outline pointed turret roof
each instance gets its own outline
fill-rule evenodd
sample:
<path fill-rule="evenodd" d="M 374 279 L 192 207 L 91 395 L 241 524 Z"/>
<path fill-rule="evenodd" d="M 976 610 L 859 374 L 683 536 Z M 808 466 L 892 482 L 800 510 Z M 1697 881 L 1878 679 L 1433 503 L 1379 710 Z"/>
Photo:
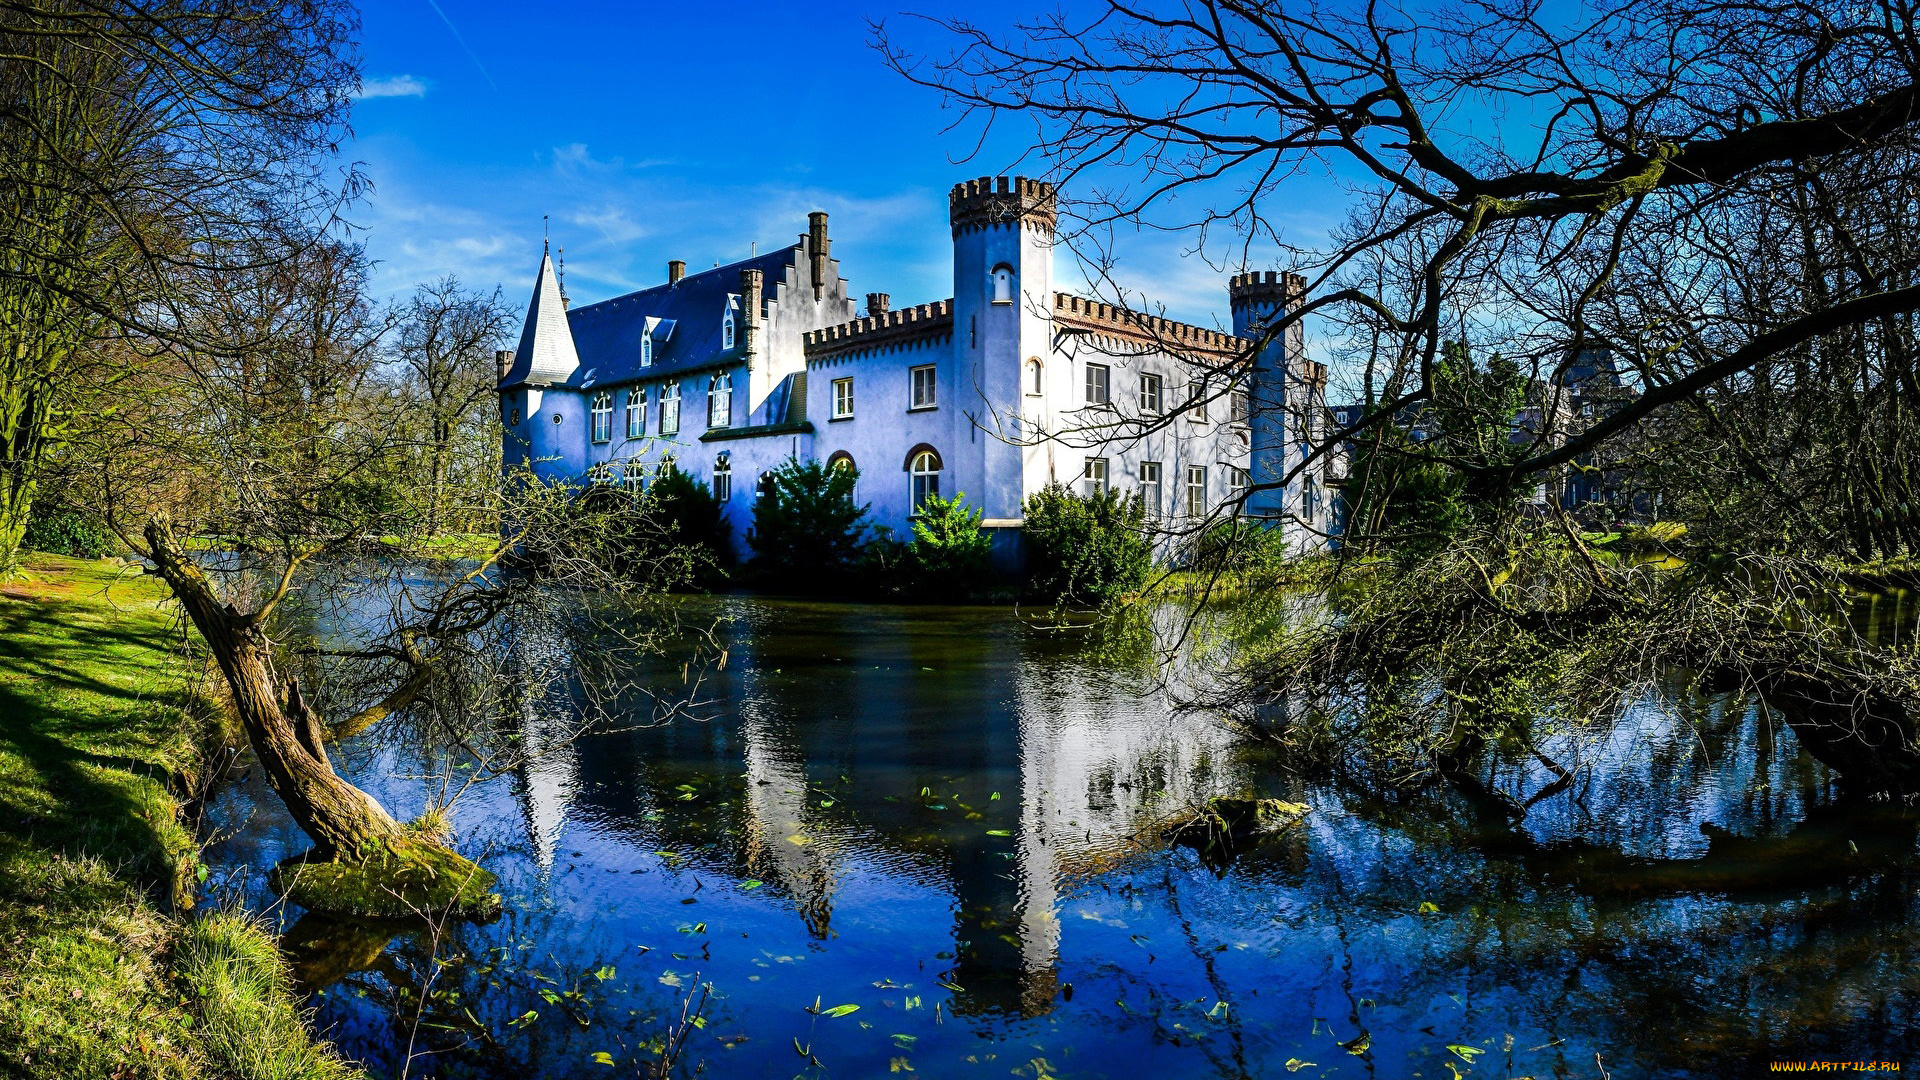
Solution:
<path fill-rule="evenodd" d="M 566 308 L 551 256 L 543 254 L 523 331 L 512 366 L 502 381 L 502 387 L 523 384 L 541 386 L 564 383 L 578 370 L 579 361 L 568 320 Z"/>

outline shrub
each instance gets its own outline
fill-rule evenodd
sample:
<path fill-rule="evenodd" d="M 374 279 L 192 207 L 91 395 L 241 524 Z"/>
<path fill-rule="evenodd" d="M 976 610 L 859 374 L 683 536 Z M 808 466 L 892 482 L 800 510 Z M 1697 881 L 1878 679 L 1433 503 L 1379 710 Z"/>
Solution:
<path fill-rule="evenodd" d="M 719 502 L 701 482 L 670 464 L 643 492 L 630 487 L 594 483 L 575 496 L 568 496 L 564 523 L 551 531 L 560 550 L 533 554 L 536 562 L 554 556 L 586 560 L 611 568 L 630 580 L 650 582 L 662 589 L 711 588 L 724 582 L 734 561 L 730 530 Z"/>
<path fill-rule="evenodd" d="M 25 548 L 44 552 L 84 558 L 100 558 L 111 551 L 110 535 L 97 521 L 70 510 L 55 509 L 33 514 L 27 525 L 22 542 Z"/>
<path fill-rule="evenodd" d="M 1147 581 L 1153 566 L 1152 545 L 1145 532 L 1145 508 L 1137 497 L 1112 491 L 1080 497 L 1056 482 L 1027 498 L 1024 509 L 1030 595 L 1062 603 L 1103 604 L 1137 590 Z"/>
<path fill-rule="evenodd" d="M 747 541 L 754 552 L 753 570 L 784 588 L 799 586 L 817 588 L 838 582 L 855 563 L 868 509 L 853 502 L 857 470 L 790 458 L 769 474 L 766 485 L 754 503 L 754 524 Z"/>
<path fill-rule="evenodd" d="M 984 511 L 963 506 L 964 493 L 959 493 L 949 500 L 934 496 L 927 499 L 912 523 L 913 541 L 908 551 L 905 573 L 916 590 L 927 596 L 958 599 L 972 594 L 988 580 L 991 572 L 991 537 L 979 528 Z"/>
<path fill-rule="evenodd" d="M 732 541 L 731 527 L 725 519 L 723 506 L 706 485 L 675 465 L 670 465 L 650 485 L 641 504 L 644 512 L 652 513 L 659 525 L 659 534 L 666 544 L 698 551 L 709 569 L 703 578 L 709 582 L 716 578 L 723 578 L 736 561 Z"/>
<path fill-rule="evenodd" d="M 1181 562 L 1186 570 L 1207 573 L 1246 570 L 1283 563 L 1289 556 L 1282 531 L 1269 523 L 1244 520 L 1220 521 L 1184 543 Z"/>

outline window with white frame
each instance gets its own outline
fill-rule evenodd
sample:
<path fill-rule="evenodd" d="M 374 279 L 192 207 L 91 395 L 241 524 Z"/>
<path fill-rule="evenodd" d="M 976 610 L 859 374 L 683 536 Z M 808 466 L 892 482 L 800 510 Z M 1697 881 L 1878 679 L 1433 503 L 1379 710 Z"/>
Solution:
<path fill-rule="evenodd" d="M 1185 471 L 1185 514 L 1190 517 L 1203 517 L 1208 511 L 1207 489 L 1208 483 L 1206 465 L 1188 465 Z"/>
<path fill-rule="evenodd" d="M 1161 375 L 1153 373 L 1143 373 L 1139 376 L 1138 407 L 1142 416 L 1159 416 L 1163 410 L 1164 404 L 1163 379 Z"/>
<path fill-rule="evenodd" d="M 729 454 L 723 452 L 717 456 L 714 466 L 712 492 L 716 501 L 725 502 L 730 498 L 732 470 Z"/>
<path fill-rule="evenodd" d="M 1229 466 L 1227 470 L 1228 485 L 1231 493 L 1236 498 L 1244 494 L 1250 486 L 1250 475 L 1247 469 Z"/>
<path fill-rule="evenodd" d="M 1027 366 L 1027 394 L 1036 396 L 1044 394 L 1043 364 L 1037 357 L 1028 359 Z"/>
<path fill-rule="evenodd" d="M 1320 501 L 1318 485 L 1312 478 L 1307 478 L 1304 482 L 1302 487 L 1301 510 L 1302 517 L 1305 522 L 1310 524 L 1315 522 Z"/>
<path fill-rule="evenodd" d="M 916 514 L 921 512 L 930 498 L 937 498 L 940 494 L 940 460 L 937 454 L 930 450 L 923 450 L 913 455 L 909 467 L 910 481 L 911 513 Z"/>
<path fill-rule="evenodd" d="M 628 439 L 641 438 L 645 433 L 648 393 L 645 388 L 634 388 L 629 390 L 627 397 L 626 416 L 626 434 Z"/>
<path fill-rule="evenodd" d="M 624 484 L 636 493 L 644 491 L 647 483 L 647 468 L 644 463 L 636 461 L 629 461 L 624 464 L 622 469 Z"/>
<path fill-rule="evenodd" d="M 651 333 L 643 333 L 640 345 L 640 366 L 644 368 L 653 365 L 653 341 Z"/>
<path fill-rule="evenodd" d="M 1088 363 L 1085 372 L 1085 401 L 1088 406 L 1102 406 L 1110 403 L 1110 369 L 1107 365 Z"/>
<path fill-rule="evenodd" d="M 591 440 L 597 444 L 611 441 L 612 421 L 612 395 L 607 392 L 600 392 L 593 397 L 591 404 Z"/>
<path fill-rule="evenodd" d="M 710 382 L 708 401 L 708 427 L 713 428 L 730 426 L 732 416 L 733 382 L 731 373 L 723 372 L 713 376 Z"/>
<path fill-rule="evenodd" d="M 1188 413 L 1190 421 L 1194 423 L 1205 423 L 1209 418 L 1208 386 L 1204 380 L 1194 380 L 1188 384 L 1188 396 L 1191 403 Z"/>
<path fill-rule="evenodd" d="M 1250 397 L 1247 391 L 1237 390 L 1230 393 L 1230 418 L 1232 423 L 1238 425 L 1247 425 L 1250 421 Z"/>
<path fill-rule="evenodd" d="M 936 385 L 936 369 L 932 364 L 910 368 L 910 409 L 931 409 L 937 406 Z"/>
<path fill-rule="evenodd" d="M 991 302 L 995 304 L 1012 304 L 1014 300 L 1013 269 L 1004 263 L 994 268 L 991 274 Z"/>
<path fill-rule="evenodd" d="M 1159 519 L 1164 511 L 1162 480 L 1162 464 L 1156 461 L 1144 461 L 1138 465 L 1139 494 L 1148 519 Z"/>
<path fill-rule="evenodd" d="M 845 419 L 854 416 L 854 380 L 851 376 L 832 380 L 832 419 Z"/>
<path fill-rule="evenodd" d="M 1083 473 L 1084 493 L 1090 497 L 1103 494 L 1109 490 L 1109 462 L 1106 457 L 1086 458 Z"/>
<path fill-rule="evenodd" d="M 681 389 L 677 382 L 663 387 L 660 394 L 660 435 L 674 435 L 680 431 Z"/>
<path fill-rule="evenodd" d="M 734 349 L 736 330 L 736 318 L 734 309 L 735 299 L 730 298 L 726 310 L 724 311 L 721 329 L 722 333 L 722 349 Z"/>

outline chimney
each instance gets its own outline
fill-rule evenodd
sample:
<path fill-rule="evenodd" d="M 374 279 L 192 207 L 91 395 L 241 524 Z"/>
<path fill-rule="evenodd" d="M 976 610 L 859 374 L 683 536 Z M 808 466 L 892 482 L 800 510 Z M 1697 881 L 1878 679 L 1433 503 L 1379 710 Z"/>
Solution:
<path fill-rule="evenodd" d="M 669 260 L 667 265 L 668 273 L 668 284 L 675 284 L 684 277 L 686 265 L 685 260 Z"/>
<path fill-rule="evenodd" d="M 890 307 L 890 295 L 883 292 L 868 293 L 866 299 L 867 303 L 868 315 L 873 316 L 886 313 Z"/>
<path fill-rule="evenodd" d="M 762 271 L 757 269 L 743 269 L 740 273 L 740 288 L 742 307 L 741 345 L 744 353 L 751 355 L 755 348 L 761 316 L 762 297 L 764 289 L 764 276 Z"/>
<path fill-rule="evenodd" d="M 827 231 L 828 214 L 822 210 L 809 213 L 809 247 L 811 258 L 812 281 L 817 300 L 823 298 L 826 285 L 830 244 Z"/>
<path fill-rule="evenodd" d="M 495 355 L 499 381 L 504 382 L 512 366 L 516 352 L 512 350 L 496 350 Z"/>

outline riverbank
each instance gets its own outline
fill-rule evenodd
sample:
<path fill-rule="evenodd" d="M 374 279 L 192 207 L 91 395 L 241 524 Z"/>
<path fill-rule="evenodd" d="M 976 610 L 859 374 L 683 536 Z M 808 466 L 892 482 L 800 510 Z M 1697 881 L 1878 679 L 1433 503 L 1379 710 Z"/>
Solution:
<path fill-rule="evenodd" d="M 185 911 L 201 862 L 194 836 L 182 822 L 182 800 L 198 774 L 213 712 L 200 703 L 159 583 L 110 562 L 28 554 L 23 578 L 0 586 L 0 1072 L 23 1077 L 278 1077 L 293 1080 L 345 1080 L 362 1075 L 310 1035 L 272 936 L 243 916 L 217 912 L 195 916 Z"/>

